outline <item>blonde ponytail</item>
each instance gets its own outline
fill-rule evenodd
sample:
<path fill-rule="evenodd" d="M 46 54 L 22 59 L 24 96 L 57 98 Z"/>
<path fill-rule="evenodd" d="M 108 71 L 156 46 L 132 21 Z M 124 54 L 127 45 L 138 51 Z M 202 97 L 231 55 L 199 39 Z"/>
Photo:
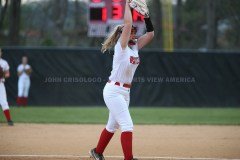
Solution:
<path fill-rule="evenodd" d="M 103 53 L 112 48 L 117 42 L 120 36 L 122 31 L 123 25 L 119 25 L 117 26 L 113 29 L 113 30 L 108 36 L 105 40 L 103 44 L 102 43 L 102 47 L 101 52 Z"/>

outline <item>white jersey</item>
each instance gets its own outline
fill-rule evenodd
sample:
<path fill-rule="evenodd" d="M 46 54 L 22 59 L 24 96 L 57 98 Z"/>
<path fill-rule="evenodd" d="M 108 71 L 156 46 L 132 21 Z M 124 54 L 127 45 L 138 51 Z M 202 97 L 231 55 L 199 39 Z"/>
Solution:
<path fill-rule="evenodd" d="M 30 77 L 25 71 L 32 68 L 31 67 L 31 66 L 27 64 L 26 65 L 20 64 L 17 69 L 18 72 L 23 72 L 19 77 L 19 79 L 27 79 L 25 78 L 29 79 Z"/>
<path fill-rule="evenodd" d="M 6 60 L 5 60 L 1 58 L 0 59 L 0 65 L 4 72 L 9 70 L 10 69 L 9 65 Z M 5 81 L 4 77 L 3 79 L 2 77 L 0 80 L 0 83 Z"/>
<path fill-rule="evenodd" d="M 126 49 L 123 50 L 121 46 L 120 42 L 119 40 L 115 46 L 114 51 L 114 53 L 113 62 L 111 74 L 109 78 L 109 80 L 113 81 L 118 82 L 124 83 L 131 84 L 135 72 L 140 62 L 139 56 L 138 53 L 138 49 L 137 45 L 134 45 L 131 50 L 127 45 Z"/>

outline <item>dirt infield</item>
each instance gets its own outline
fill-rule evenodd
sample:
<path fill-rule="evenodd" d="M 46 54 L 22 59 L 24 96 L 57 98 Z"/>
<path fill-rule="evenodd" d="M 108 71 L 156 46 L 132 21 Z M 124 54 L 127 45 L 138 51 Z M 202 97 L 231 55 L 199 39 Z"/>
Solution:
<path fill-rule="evenodd" d="M 134 152 L 136 157 L 141 157 L 141 159 L 181 159 L 182 156 L 190 159 L 199 158 L 213 158 L 217 159 L 221 158 L 234 159 L 240 158 L 240 126 L 185 126 L 179 125 L 175 126 L 155 125 L 136 125 L 134 132 Z M 104 126 L 105 125 L 79 125 L 45 124 L 16 124 L 12 127 L 0 123 L 0 159 L 3 160 L 55 160 L 73 160 L 77 159 L 88 160 L 88 151 L 96 145 L 100 133 Z M 123 159 L 116 156 L 122 156 L 120 140 L 120 131 L 118 131 L 110 143 L 105 153 L 106 156 L 113 156 L 107 158 L 108 160 L 115 159 Z M 166 158 L 168 157 L 180 157 L 178 158 Z M 160 157 L 158 158 L 150 158 L 152 157 Z"/>

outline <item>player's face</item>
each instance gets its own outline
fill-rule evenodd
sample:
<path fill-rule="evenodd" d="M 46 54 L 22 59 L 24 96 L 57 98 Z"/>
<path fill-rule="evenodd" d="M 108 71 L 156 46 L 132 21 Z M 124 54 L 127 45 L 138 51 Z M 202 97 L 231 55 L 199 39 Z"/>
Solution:
<path fill-rule="evenodd" d="M 132 40 L 136 39 L 136 29 L 132 28 L 130 38 L 130 40 Z"/>

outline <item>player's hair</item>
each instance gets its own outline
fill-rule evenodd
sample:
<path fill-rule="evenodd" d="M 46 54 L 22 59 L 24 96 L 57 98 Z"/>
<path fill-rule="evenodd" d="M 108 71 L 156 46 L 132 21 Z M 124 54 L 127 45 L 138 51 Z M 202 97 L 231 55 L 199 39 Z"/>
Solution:
<path fill-rule="evenodd" d="M 102 45 L 101 52 L 103 53 L 112 48 L 117 42 L 122 32 L 123 25 L 117 25 L 113 30 L 107 37 L 103 43 Z"/>

